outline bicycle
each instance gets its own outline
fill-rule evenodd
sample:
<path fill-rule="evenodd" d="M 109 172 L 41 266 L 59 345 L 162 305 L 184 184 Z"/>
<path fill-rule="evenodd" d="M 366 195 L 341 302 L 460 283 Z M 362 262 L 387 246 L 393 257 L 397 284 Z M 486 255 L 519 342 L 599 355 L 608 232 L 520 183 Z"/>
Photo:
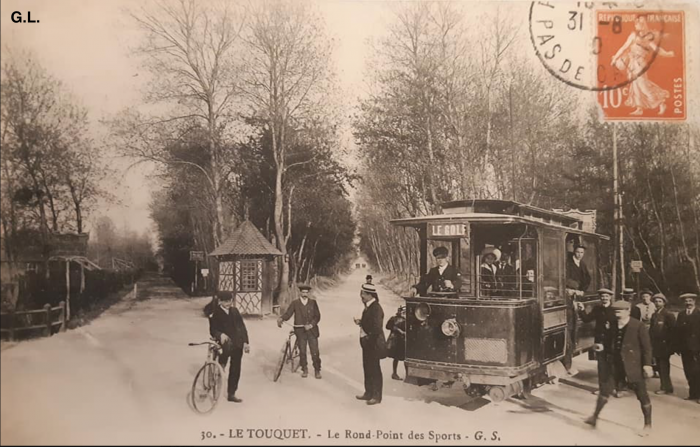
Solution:
<path fill-rule="evenodd" d="M 192 387 L 191 394 L 191 401 L 194 408 L 198 413 L 205 414 L 211 412 L 216 406 L 222 390 L 224 370 L 217 360 L 222 351 L 221 345 L 213 339 L 209 341 L 198 343 L 189 343 L 189 346 L 193 346 L 208 345 L 207 356 L 203 365 L 196 374 Z"/>
<path fill-rule="evenodd" d="M 282 348 L 273 379 L 276 383 L 280 377 L 286 363 L 289 362 L 292 373 L 296 372 L 300 365 L 298 361 L 300 357 L 300 354 L 298 344 L 294 330 L 292 328 Z M 303 325 L 290 325 L 286 323 L 284 324 L 294 327 L 303 327 Z"/>

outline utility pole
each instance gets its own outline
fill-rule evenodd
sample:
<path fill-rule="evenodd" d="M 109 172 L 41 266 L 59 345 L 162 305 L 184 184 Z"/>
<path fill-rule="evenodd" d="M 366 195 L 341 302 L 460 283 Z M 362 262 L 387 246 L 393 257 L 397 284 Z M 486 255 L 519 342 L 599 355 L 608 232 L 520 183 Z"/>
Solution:
<path fill-rule="evenodd" d="M 614 233 L 615 237 L 613 266 L 612 273 L 612 289 L 614 294 L 617 294 L 617 270 L 618 248 L 621 244 L 619 241 L 620 234 L 617 230 L 619 224 L 618 191 L 618 173 L 617 152 L 616 129 L 616 123 L 612 122 L 613 138 L 613 181 L 614 203 Z"/>

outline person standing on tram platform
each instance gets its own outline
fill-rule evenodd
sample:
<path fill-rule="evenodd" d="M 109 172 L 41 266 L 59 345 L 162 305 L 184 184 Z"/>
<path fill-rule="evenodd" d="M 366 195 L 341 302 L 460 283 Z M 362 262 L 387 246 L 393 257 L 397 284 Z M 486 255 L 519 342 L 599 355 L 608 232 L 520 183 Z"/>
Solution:
<path fill-rule="evenodd" d="M 418 284 L 414 285 L 411 289 L 411 295 L 414 296 L 417 294 L 421 296 L 426 294 L 429 290 L 433 292 L 458 292 L 461 286 L 461 274 L 454 266 L 450 265 L 448 260 L 449 250 L 445 247 L 436 247 L 433 251 L 433 255 L 436 260 L 438 265 L 430 269 L 427 275 L 422 276 Z"/>

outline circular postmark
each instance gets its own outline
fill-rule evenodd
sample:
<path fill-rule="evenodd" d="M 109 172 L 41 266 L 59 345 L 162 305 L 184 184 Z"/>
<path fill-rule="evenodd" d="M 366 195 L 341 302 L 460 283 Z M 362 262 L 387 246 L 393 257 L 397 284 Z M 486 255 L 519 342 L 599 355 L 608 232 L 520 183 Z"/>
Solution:
<path fill-rule="evenodd" d="M 529 13 L 529 28 L 531 40 L 536 54 L 543 65 L 551 75 L 570 86 L 584 90 L 597 91 L 613 90 L 630 84 L 650 69 L 658 54 L 664 34 L 664 15 L 658 3 L 651 5 L 646 2 L 619 4 L 612 2 L 550 1 L 532 1 Z"/>

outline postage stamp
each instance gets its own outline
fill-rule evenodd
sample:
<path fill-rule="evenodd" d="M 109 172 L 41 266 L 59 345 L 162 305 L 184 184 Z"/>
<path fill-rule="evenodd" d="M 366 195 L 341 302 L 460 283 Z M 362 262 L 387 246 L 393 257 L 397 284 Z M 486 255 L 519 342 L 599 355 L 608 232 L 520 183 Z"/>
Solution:
<path fill-rule="evenodd" d="M 683 11 L 652 11 L 610 10 L 597 12 L 596 29 L 599 42 L 604 42 L 597 55 L 598 102 L 602 110 L 604 119 L 665 120 L 685 120 L 687 107 L 684 45 L 685 19 Z M 609 90 L 607 86 L 620 86 Z"/>

